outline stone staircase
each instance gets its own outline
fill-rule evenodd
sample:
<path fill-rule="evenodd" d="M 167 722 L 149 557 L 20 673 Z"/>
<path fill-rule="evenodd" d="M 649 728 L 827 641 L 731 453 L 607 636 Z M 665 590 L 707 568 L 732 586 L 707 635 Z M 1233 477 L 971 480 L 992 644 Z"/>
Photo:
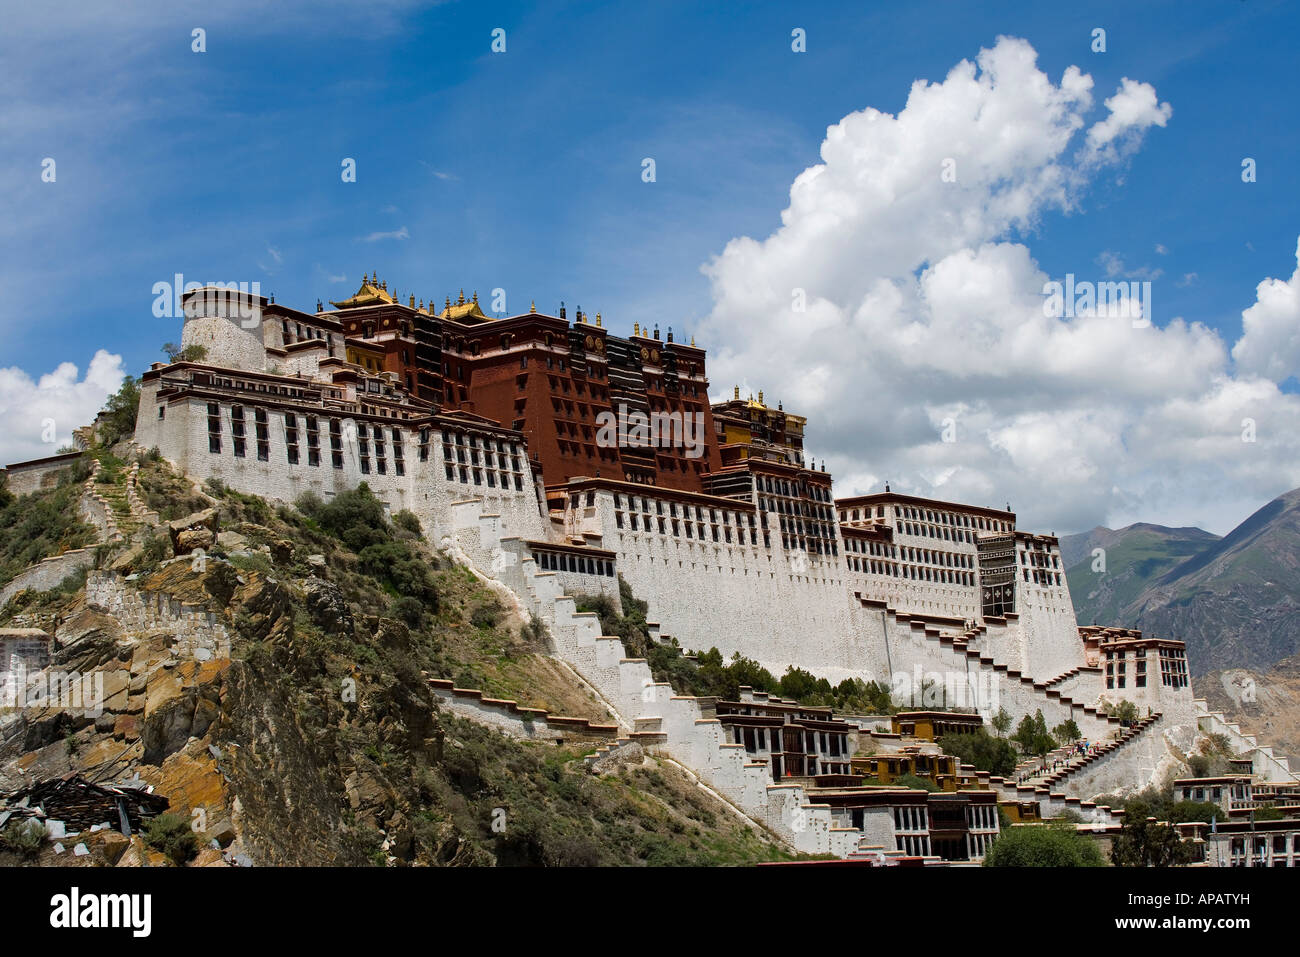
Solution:
<path fill-rule="evenodd" d="M 1056 762 L 1048 762 L 1040 773 L 1021 782 L 1032 787 L 1051 787 L 1060 784 L 1073 774 L 1086 768 L 1108 755 L 1138 738 L 1142 733 L 1155 726 L 1161 718 L 1161 714 L 1157 713 L 1141 719 L 1128 728 L 1124 728 L 1114 739 L 1097 745 L 1084 754 L 1067 761 L 1062 765 L 1056 767 Z"/>
<path fill-rule="evenodd" d="M 1230 722 L 1222 712 L 1212 711 L 1205 700 L 1196 699 L 1192 702 L 1196 712 L 1198 726 L 1202 732 L 1209 734 L 1221 734 L 1227 737 L 1235 753 L 1242 754 L 1251 753 L 1255 761 L 1254 773 L 1271 782 L 1282 782 L 1300 780 L 1292 769 L 1287 758 L 1276 754 L 1271 747 L 1258 744 L 1257 736 L 1244 732 L 1237 724 Z"/>
<path fill-rule="evenodd" d="M 451 505 L 453 533 L 442 540 L 443 548 L 515 597 L 523 614 L 534 614 L 548 625 L 555 655 L 565 661 L 612 706 L 623 732 L 611 747 L 620 748 L 648 744 L 692 771 L 707 787 L 751 821 L 765 828 L 797 851 L 846 858 L 859 850 L 863 834 L 855 828 L 836 825 L 829 807 L 811 802 L 800 784 L 774 782 L 767 762 L 751 760 L 742 745 L 726 742 L 721 722 L 706 715 L 696 698 L 676 695 L 669 684 L 655 681 L 644 659 L 629 658 L 620 638 L 603 635 L 596 615 L 578 612 L 573 598 L 562 593 L 556 574 L 538 568 L 522 539 L 501 534 L 500 515 L 479 512 L 477 502 L 462 502 Z"/>
<path fill-rule="evenodd" d="M 1035 710 L 1041 710 L 1049 727 L 1073 719 L 1084 735 L 1092 739 L 1105 739 L 1120 727 L 1119 719 L 1108 716 L 1094 706 L 1076 700 L 1044 682 L 1038 682 L 990 656 L 967 646 L 978 629 L 955 635 L 922 617 L 897 612 L 883 601 L 863 597 L 860 593 L 856 596 L 863 607 L 884 616 L 889 641 L 910 646 L 916 653 L 914 660 L 931 661 L 935 670 L 969 674 L 973 668 L 977 676 L 996 688 L 998 701 L 1014 703 L 1014 712 L 1033 714 Z"/>

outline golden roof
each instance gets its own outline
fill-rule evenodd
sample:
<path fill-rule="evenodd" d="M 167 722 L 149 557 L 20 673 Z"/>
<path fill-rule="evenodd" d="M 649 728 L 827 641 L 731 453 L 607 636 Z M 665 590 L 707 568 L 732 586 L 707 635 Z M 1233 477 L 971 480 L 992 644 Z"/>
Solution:
<path fill-rule="evenodd" d="M 466 301 L 462 289 L 455 305 L 447 298 L 445 307 L 440 318 L 457 321 L 489 321 L 490 317 L 486 316 L 479 306 L 476 291 L 470 301 Z"/>
<path fill-rule="evenodd" d="M 358 291 L 350 298 L 340 301 L 331 301 L 331 305 L 341 309 L 373 305 L 394 303 L 397 299 L 388 293 L 385 281 L 381 283 L 378 279 L 376 274 L 373 278 L 368 275 L 364 276 L 362 284 Z"/>

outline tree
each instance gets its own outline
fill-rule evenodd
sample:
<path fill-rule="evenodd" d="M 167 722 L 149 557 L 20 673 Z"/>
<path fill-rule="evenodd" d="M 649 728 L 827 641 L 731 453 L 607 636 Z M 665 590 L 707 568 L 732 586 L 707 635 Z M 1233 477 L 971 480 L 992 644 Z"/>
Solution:
<path fill-rule="evenodd" d="M 1119 719 L 1123 724 L 1128 725 L 1138 720 L 1139 715 L 1137 707 L 1133 702 L 1126 700 L 1122 700 L 1117 705 L 1113 705 L 1109 712 L 1110 715 Z"/>
<path fill-rule="evenodd" d="M 1064 747 L 1081 739 L 1082 735 L 1077 723 L 1072 719 L 1068 719 L 1053 728 L 1051 733 L 1059 746 Z"/>
<path fill-rule="evenodd" d="M 1042 757 L 1054 748 L 1055 742 L 1047 730 L 1045 720 L 1040 709 L 1033 717 L 1026 715 L 1022 718 L 1012 739 L 1019 745 L 1023 753 L 1036 755 Z"/>
<path fill-rule="evenodd" d="M 995 776 L 1007 777 L 1014 773 L 1017 762 L 1016 752 L 1008 740 L 991 735 L 981 728 L 972 733 L 953 733 L 942 735 L 937 742 L 946 754 L 954 755 L 964 764 L 968 764 L 981 771 L 986 771 Z"/>
<path fill-rule="evenodd" d="M 1196 857 L 1194 848 L 1182 840 L 1176 829 L 1169 825 L 1152 819 L 1152 808 L 1145 801 L 1132 801 L 1126 806 L 1123 825 L 1111 848 L 1111 861 L 1115 866 L 1136 867 L 1170 867 L 1189 863 Z"/>
<path fill-rule="evenodd" d="M 986 853 L 983 863 L 984 867 L 1102 867 L 1105 862 L 1095 843 L 1085 835 L 1080 834 L 1071 824 L 1050 824 L 1017 826 L 1003 832 Z"/>
<path fill-rule="evenodd" d="M 104 445 L 109 446 L 134 433 L 140 397 L 139 380 L 126 375 L 118 392 L 109 398 L 102 411 L 104 418 L 100 428 L 100 439 Z"/>
<path fill-rule="evenodd" d="M 170 362 L 200 362 L 207 357 L 207 348 L 199 344 L 193 344 L 185 347 L 181 347 L 172 342 L 168 342 L 163 345 L 162 350 Z"/>
<path fill-rule="evenodd" d="M 1005 737 L 1007 733 L 1012 726 L 1013 720 L 1013 716 L 1008 712 L 1004 706 L 1000 706 L 998 711 L 991 720 L 992 725 L 999 735 Z"/>

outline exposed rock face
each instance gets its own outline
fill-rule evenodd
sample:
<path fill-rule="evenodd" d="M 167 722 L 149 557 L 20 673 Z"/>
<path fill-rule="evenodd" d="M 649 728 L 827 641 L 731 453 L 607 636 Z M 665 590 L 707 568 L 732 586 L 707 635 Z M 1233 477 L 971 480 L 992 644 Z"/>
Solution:
<path fill-rule="evenodd" d="M 333 633 L 351 633 L 354 624 L 351 612 L 338 586 L 330 581 L 313 575 L 303 583 L 305 604 L 313 622 L 325 631 Z"/>
<path fill-rule="evenodd" d="M 209 549 L 216 543 L 219 532 L 219 514 L 216 508 L 208 508 L 169 523 L 168 528 L 175 555 L 187 554 L 197 548 Z"/>

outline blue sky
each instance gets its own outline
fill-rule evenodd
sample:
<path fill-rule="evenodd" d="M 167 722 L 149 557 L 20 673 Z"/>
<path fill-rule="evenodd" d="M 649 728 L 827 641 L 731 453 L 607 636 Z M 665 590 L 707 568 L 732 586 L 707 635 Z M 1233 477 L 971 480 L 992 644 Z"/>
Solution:
<path fill-rule="evenodd" d="M 1073 64 L 1092 76 L 1097 107 L 1127 76 L 1151 85 L 1173 114 L 1131 157 L 1092 183 L 1076 209 L 1045 209 L 1029 230 L 1009 232 L 1049 275 L 1103 272 L 1103 262 L 1123 262 L 1123 275 L 1160 274 L 1153 320 L 1160 327 L 1176 316 L 1203 323 L 1233 343 L 1261 280 L 1295 270 L 1300 142 L 1293 44 L 1300 13 L 1293 3 L 1224 0 L 1202 3 L 993 4 L 907 3 L 890 10 L 862 4 L 363 4 L 146 4 L 87 16 L 76 3 L 15 12 L 1 43 L 0 172 L 8 214 L 0 229 L 4 348 L 0 367 L 17 367 L 35 379 L 67 360 L 84 369 L 97 349 L 109 349 L 137 375 L 180 330 L 151 314 L 152 285 L 179 272 L 191 280 L 257 281 L 280 302 L 305 309 L 352 292 L 369 269 L 418 299 L 505 288 L 510 311 L 580 305 L 620 331 L 639 321 L 695 332 L 715 305 L 703 266 L 737 236 L 765 237 L 779 227 L 795 176 L 815 162 L 828 125 L 866 106 L 897 114 L 916 79 L 936 81 L 1005 34 L 1027 40 L 1054 82 Z M 1258 182 L 1242 184 L 1239 165 L 1247 155 L 1258 163 Z M 357 183 L 340 181 L 342 158 L 357 159 Z M 791 52 L 791 29 L 807 31 L 807 53 Z M 206 29 L 207 53 L 190 51 L 194 27 Z M 57 182 L 40 182 L 44 157 L 57 161 Z M 506 53 L 491 53 L 491 30 L 506 30 Z M 1106 53 L 1090 51 L 1094 27 L 1106 29 Z M 657 182 L 641 181 L 642 158 L 655 159 Z"/>

